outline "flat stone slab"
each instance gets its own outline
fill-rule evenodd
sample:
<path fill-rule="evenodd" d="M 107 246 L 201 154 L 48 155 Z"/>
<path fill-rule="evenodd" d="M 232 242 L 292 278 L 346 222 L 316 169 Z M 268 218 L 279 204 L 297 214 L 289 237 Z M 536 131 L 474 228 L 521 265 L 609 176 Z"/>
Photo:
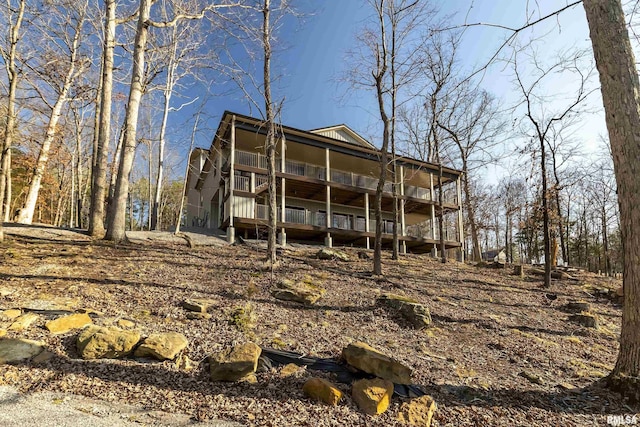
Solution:
<path fill-rule="evenodd" d="M 14 331 L 22 331 L 29 328 L 34 322 L 38 320 L 39 316 L 37 314 L 29 312 L 17 317 L 8 329 Z"/>
<path fill-rule="evenodd" d="M 218 301 L 210 299 L 188 299 L 182 302 L 182 307 L 189 311 L 193 312 L 202 313 L 206 313 L 209 309 L 218 304 Z"/>
<path fill-rule="evenodd" d="M 21 362 L 22 361 L 27 360 L 41 353 L 45 347 L 43 342 L 24 339 L 10 338 L 0 338 L 0 364 Z"/>
<path fill-rule="evenodd" d="M 74 329 L 79 329 L 94 323 L 90 317 L 87 313 L 77 313 L 67 316 L 60 317 L 56 319 L 46 322 L 45 326 L 47 330 L 53 334 L 62 334 L 70 331 Z"/>

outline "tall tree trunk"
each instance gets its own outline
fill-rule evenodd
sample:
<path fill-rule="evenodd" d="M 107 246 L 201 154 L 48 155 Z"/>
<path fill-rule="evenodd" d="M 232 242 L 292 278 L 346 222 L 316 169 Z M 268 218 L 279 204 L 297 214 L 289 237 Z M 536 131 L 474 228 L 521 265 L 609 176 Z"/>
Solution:
<path fill-rule="evenodd" d="M 132 74 L 128 101 L 125 116 L 125 133 L 124 140 L 113 199 L 113 207 L 109 212 L 107 232 L 105 238 L 115 242 L 120 242 L 126 240 L 126 207 L 129 190 L 129 177 L 132 167 L 135 154 L 137 125 L 140 103 L 143 91 L 145 52 L 148 34 L 148 28 L 150 16 L 150 9 L 152 0 L 140 0 L 139 14 L 134 48 Z"/>
<path fill-rule="evenodd" d="M 549 225 L 549 213 L 548 192 L 546 163 L 546 156 L 545 143 L 544 139 L 540 139 L 541 157 L 541 173 L 542 189 L 543 233 L 544 255 L 545 262 L 544 287 L 549 289 L 551 286 L 551 243 Z"/>
<path fill-rule="evenodd" d="M 4 203 L 4 221 L 7 222 L 13 219 L 11 210 L 12 198 L 12 171 L 10 166 L 6 171 L 5 179 L 6 183 Z M 11 166 L 11 149 L 7 153 L 7 163 Z"/>
<path fill-rule="evenodd" d="M 10 153 L 16 128 L 16 98 L 18 79 L 18 75 L 16 63 L 18 41 L 20 40 L 20 30 L 23 20 L 26 0 L 20 0 L 15 22 L 12 22 L 9 29 L 9 42 L 10 46 L 8 54 L 5 59 L 5 69 L 7 73 L 8 86 L 7 103 L 7 113 L 4 139 L 0 156 L 0 201 L 4 201 L 7 188 L 7 177 L 10 176 L 11 162 L 11 158 Z M 0 220 L 0 241 L 4 240 L 3 224 Z M 0 218 L 4 219 L 4 203 L 0 203 Z"/>
<path fill-rule="evenodd" d="M 17 222 L 24 224 L 31 224 L 33 217 L 43 176 L 48 160 L 50 148 L 57 134 L 58 123 L 69 91 L 76 76 L 76 61 L 78 54 L 80 38 L 82 33 L 82 27 L 84 20 L 84 12 L 82 10 L 74 29 L 74 33 L 69 50 L 69 67 L 65 75 L 63 84 L 51 112 L 44 139 L 38 157 L 35 168 L 31 176 L 30 185 L 24 205 L 20 212 Z"/>
<path fill-rule="evenodd" d="M 108 149 L 111 130 L 111 115 L 115 38 L 116 16 L 116 0 L 105 0 L 105 12 L 104 43 L 100 86 L 99 107 L 96 112 L 99 116 L 99 131 L 94 155 L 95 159 L 92 171 L 92 183 L 91 202 L 89 222 L 89 234 L 93 237 L 102 238 L 105 233 L 105 201 L 108 189 L 106 176 L 107 172 Z"/>
<path fill-rule="evenodd" d="M 466 160 L 463 165 L 463 172 L 462 179 L 465 196 L 464 204 L 467 211 L 467 214 L 472 241 L 473 249 L 472 255 L 474 261 L 478 262 L 481 261 L 481 253 L 478 234 L 478 229 L 475 217 L 475 208 L 472 197 L 468 175 L 465 171 L 466 167 Z"/>
<path fill-rule="evenodd" d="M 272 36 L 271 31 L 271 7 L 270 0 L 264 0 L 263 7 L 263 17 L 262 40 L 264 52 L 263 77 L 265 109 L 267 133 L 265 141 L 265 154 L 267 163 L 268 195 L 268 225 L 267 258 L 272 267 L 276 260 L 277 212 L 276 163 L 275 165 L 276 150 L 276 139 L 275 114 L 271 90 L 271 57 L 272 53 L 271 40 Z M 234 179 L 233 175 L 229 179 Z M 281 153 L 282 157 L 286 154 Z"/>
<path fill-rule="evenodd" d="M 606 275 L 609 276 L 611 272 L 609 254 L 608 240 L 607 225 L 606 210 L 604 204 L 601 209 L 602 231 L 603 240 L 604 260 L 604 270 Z"/>
<path fill-rule="evenodd" d="M 623 282 L 624 299 L 619 353 L 616 365 L 609 377 L 609 383 L 634 402 L 640 401 L 640 321 L 640 210 L 640 181 L 637 176 L 640 162 L 640 85 L 634 56 L 627 31 L 625 18 L 620 0 L 584 0 L 583 4 L 587 15 L 596 64 L 600 77 L 601 87 L 617 185 L 624 267 Z"/>

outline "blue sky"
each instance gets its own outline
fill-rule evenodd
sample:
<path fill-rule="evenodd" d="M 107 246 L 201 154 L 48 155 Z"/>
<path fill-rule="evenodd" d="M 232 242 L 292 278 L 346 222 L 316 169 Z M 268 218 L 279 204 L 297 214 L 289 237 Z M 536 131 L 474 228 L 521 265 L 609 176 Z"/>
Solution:
<path fill-rule="evenodd" d="M 286 98 L 282 114 L 283 123 L 296 128 L 309 129 L 344 123 L 364 136 L 375 139 L 379 118 L 373 93 L 351 90 L 340 80 L 350 65 L 347 52 L 355 46 L 355 36 L 371 13 L 365 0 L 324 0 L 320 6 L 308 0 L 299 2 L 301 11 L 309 13 L 301 24 L 285 26 L 282 38 L 286 40 L 287 48 L 275 56 L 273 66 L 275 71 L 282 74 L 280 85 L 274 93 L 276 98 Z M 516 27 L 545 15 L 567 4 L 563 1 L 540 0 L 536 3 L 524 0 L 439 1 L 443 14 L 452 15 L 450 26 L 480 22 Z M 557 51 L 573 47 L 590 49 L 587 24 L 582 6 L 579 5 L 522 33 L 518 38 L 524 42 L 532 37 L 542 37 L 536 46 L 540 57 L 553 57 Z M 502 29 L 480 26 L 466 29 L 461 48 L 462 65 L 469 71 L 485 64 L 510 33 Z M 519 99 L 513 85 L 511 69 L 497 62 L 483 75 L 482 86 L 496 96 L 505 107 L 516 104 Z M 227 93 L 222 96 L 213 96 L 207 106 L 207 112 L 211 117 L 209 125 L 214 127 L 225 109 L 247 114 L 252 112 L 239 93 Z M 597 113 L 589 118 L 574 137 L 584 140 L 587 147 L 593 146 L 599 134 L 605 133 L 600 96 L 598 92 L 591 95 L 589 102 Z M 213 134 L 208 130 L 199 135 L 196 145 L 208 148 Z M 545 88 L 550 92 L 559 90 L 570 83 L 558 78 Z M 190 129 L 192 125 L 185 125 L 187 111 L 183 116 L 172 119 L 183 129 Z M 511 50 L 507 48 L 504 52 L 507 56 Z M 184 143 L 173 142 L 184 148 Z"/>

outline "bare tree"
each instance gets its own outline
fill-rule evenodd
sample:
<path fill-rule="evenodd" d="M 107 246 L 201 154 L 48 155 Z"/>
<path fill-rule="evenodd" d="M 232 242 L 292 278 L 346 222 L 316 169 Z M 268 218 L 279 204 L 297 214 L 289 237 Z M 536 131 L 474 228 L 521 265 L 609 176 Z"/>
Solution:
<path fill-rule="evenodd" d="M 47 63 L 38 63 L 33 68 L 37 67 L 49 74 L 44 76 L 47 83 L 54 91 L 56 95 L 56 99 L 53 105 L 47 102 L 46 95 L 42 95 L 42 99 L 51 109 L 47 127 L 35 168 L 32 174 L 28 193 L 23 207 L 20 211 L 17 221 L 24 224 L 31 224 L 40 189 L 42 177 L 48 161 L 50 148 L 57 135 L 58 123 L 62 114 L 62 110 L 68 98 L 69 91 L 77 77 L 85 71 L 88 62 L 78 56 L 88 5 L 87 0 L 70 3 L 57 8 L 57 13 L 51 14 L 52 22 L 41 27 L 42 35 L 46 39 L 50 39 L 53 45 L 61 44 L 61 53 L 56 51 L 43 53 L 41 59 Z M 62 61 L 57 60 L 56 55 L 61 55 Z"/>
<path fill-rule="evenodd" d="M 640 306 L 640 264 L 637 259 L 640 252 L 640 181 L 636 178 L 640 160 L 640 86 L 634 55 L 631 47 L 620 0 L 584 0 L 583 4 L 586 12 L 596 64 L 599 73 L 617 184 L 621 231 L 624 254 L 624 277 L 623 281 L 624 299 L 619 356 L 615 367 L 609 378 L 610 384 L 635 402 L 640 401 L 640 384 L 637 379 L 640 375 Z"/>
<path fill-rule="evenodd" d="M 201 12 L 191 13 L 185 13 L 178 11 L 170 20 L 159 22 L 152 21 L 150 13 L 153 0 L 140 0 L 133 56 L 130 90 L 125 115 L 124 139 L 112 203 L 109 212 L 107 232 L 105 238 L 117 242 L 126 240 L 125 228 L 127 199 L 129 192 L 129 177 L 135 156 L 137 124 L 141 99 L 144 89 L 145 65 L 145 54 L 149 31 L 149 27 L 166 28 L 171 28 L 175 26 L 181 21 L 187 19 L 202 19 L 206 12 L 225 7 L 237 6 L 237 4 L 227 3 L 206 6 Z"/>
<path fill-rule="evenodd" d="M 505 123 L 501 116 L 494 98 L 487 92 L 476 87 L 471 86 L 469 82 L 464 82 L 453 87 L 452 101 L 440 118 L 437 123 L 440 128 L 444 129 L 454 143 L 458 152 L 456 157 L 460 162 L 462 174 L 462 185 L 464 193 L 464 204 L 470 229 L 473 248 L 473 259 L 480 262 L 481 256 L 475 213 L 476 206 L 470 183 L 472 174 L 480 167 L 485 166 L 495 155 L 492 150 L 500 141 L 499 136 L 504 127 Z"/>
<path fill-rule="evenodd" d="M 542 207 L 544 252 L 545 264 L 544 287 L 548 289 L 551 285 L 551 268 L 552 264 L 551 253 L 550 215 L 551 205 L 549 199 L 549 195 L 547 155 L 548 141 L 554 131 L 577 110 L 589 94 L 594 91 L 588 88 L 590 72 L 582 72 L 584 53 L 580 51 L 567 59 L 559 58 L 553 65 L 547 66 L 538 62 L 534 54 L 530 59 L 535 73 L 529 75 L 529 79 L 525 80 L 521 66 L 518 60 L 520 53 L 516 52 L 513 57 L 512 63 L 516 85 L 523 99 L 524 116 L 526 125 L 522 124 L 524 134 L 537 144 L 540 156 L 541 197 Z M 544 95 L 544 81 L 549 79 L 552 74 L 561 72 L 570 73 L 577 85 L 571 93 L 565 94 L 564 105 L 558 106 L 561 101 L 557 99 L 554 107 L 549 106 L 550 97 Z"/>
<path fill-rule="evenodd" d="M 4 139 L 0 156 L 0 218 L 4 220 L 5 198 L 5 194 L 7 187 L 7 182 L 11 167 L 10 158 L 10 152 L 13 144 L 13 140 L 16 129 L 16 100 L 18 81 L 19 77 L 17 64 L 18 48 L 18 44 L 21 38 L 20 33 L 25 11 L 26 0 L 19 0 L 17 7 L 13 7 L 10 1 L 8 4 L 7 11 L 8 25 L 6 29 L 8 33 L 7 42 L 7 46 L 4 45 L 0 46 L 0 53 L 5 63 L 8 81 L 7 112 L 7 117 L 5 122 Z M 0 220 L 0 241 L 2 241 L 4 236 L 2 228 L 2 221 Z"/>

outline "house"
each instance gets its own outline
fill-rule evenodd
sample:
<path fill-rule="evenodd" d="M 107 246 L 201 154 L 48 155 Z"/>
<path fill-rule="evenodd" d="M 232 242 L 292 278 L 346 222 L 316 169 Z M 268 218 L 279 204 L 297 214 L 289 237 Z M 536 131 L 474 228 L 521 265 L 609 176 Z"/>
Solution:
<path fill-rule="evenodd" d="M 505 249 L 493 249 L 482 253 L 482 260 L 485 261 L 492 262 L 490 261 L 496 262 L 501 264 L 505 264 L 507 259 L 507 255 L 506 254 Z"/>
<path fill-rule="evenodd" d="M 278 238 L 283 246 L 287 240 L 317 241 L 328 246 L 336 245 L 373 246 L 375 235 L 374 202 L 379 173 L 378 150 L 346 125 L 340 125 L 306 131 L 279 125 L 276 166 L 277 172 Z M 187 225 L 226 230 L 228 241 L 233 242 L 238 234 L 249 238 L 265 233 L 268 214 L 267 167 L 264 146 L 266 128 L 262 120 L 226 111 L 223 115 L 209 150 L 195 149 L 190 156 L 190 171 L 187 184 Z M 446 249 L 461 249 L 463 239 L 460 180 L 461 172 L 444 166 L 442 176 L 444 202 L 441 210 L 437 201 L 438 165 L 400 156 L 397 160 L 400 181 L 398 186 L 400 219 L 398 226 L 401 251 L 419 252 L 436 251 L 439 240 L 437 216 L 443 215 Z M 383 213 L 383 246 L 388 247 L 392 242 L 392 182 L 388 181 L 381 201 Z"/>

